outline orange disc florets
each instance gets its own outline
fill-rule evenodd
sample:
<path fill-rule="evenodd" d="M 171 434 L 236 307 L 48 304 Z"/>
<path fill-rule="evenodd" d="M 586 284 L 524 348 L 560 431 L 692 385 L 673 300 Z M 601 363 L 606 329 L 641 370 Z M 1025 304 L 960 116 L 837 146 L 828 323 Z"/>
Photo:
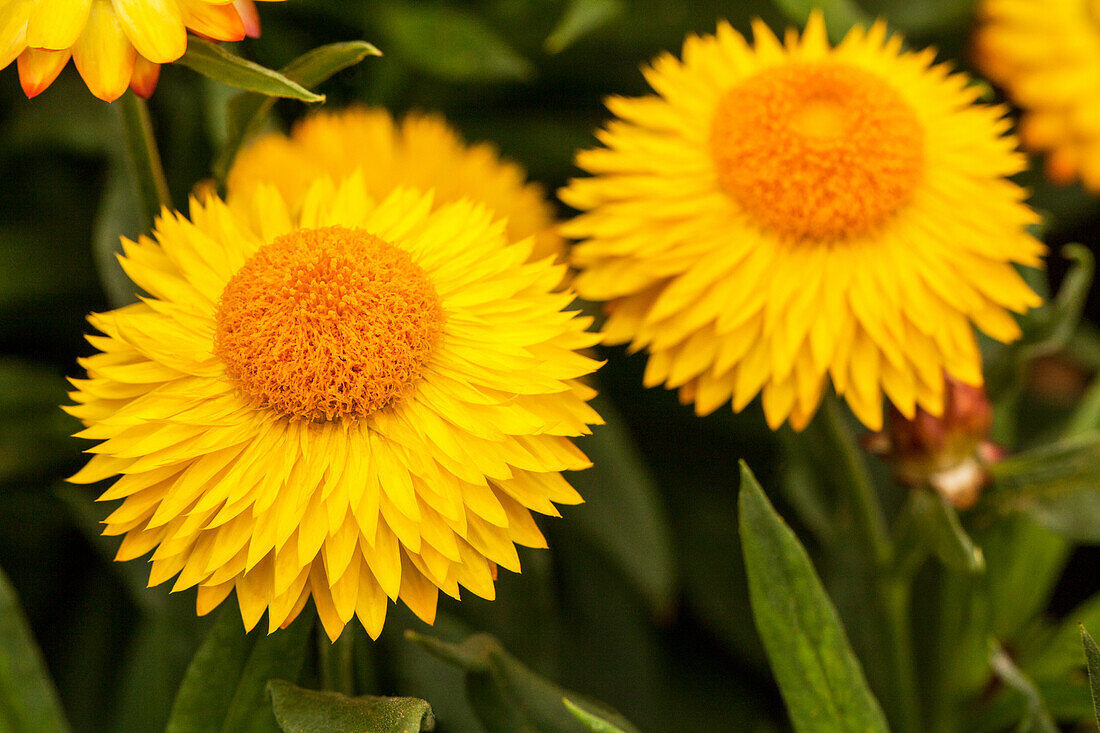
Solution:
<path fill-rule="evenodd" d="M 405 395 L 417 381 L 442 329 L 444 318 L 439 296 L 421 268 L 401 249 L 363 230 L 330 227 L 300 230 L 278 238 L 256 252 L 230 280 L 223 291 L 216 316 L 215 352 L 223 361 L 228 373 L 249 401 L 296 419 L 328 420 L 369 415 Z"/>
<path fill-rule="evenodd" d="M 764 70 L 728 91 L 719 103 L 712 124 L 710 143 L 720 185 L 760 224 L 789 238 L 826 240 L 851 237 L 873 229 L 910 199 L 923 167 L 923 128 L 911 106 L 887 83 L 867 71 L 838 63 L 798 63 Z"/>

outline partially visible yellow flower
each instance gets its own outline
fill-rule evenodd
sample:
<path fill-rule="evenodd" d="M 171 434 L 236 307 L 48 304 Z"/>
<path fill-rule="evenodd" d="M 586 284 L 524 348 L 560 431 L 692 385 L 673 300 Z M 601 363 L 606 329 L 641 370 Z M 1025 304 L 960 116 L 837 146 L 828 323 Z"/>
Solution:
<path fill-rule="evenodd" d="M 982 383 L 981 361 L 971 324 L 1005 342 L 1021 334 L 1009 311 L 1022 312 L 1040 302 L 1011 264 L 1039 265 L 1045 247 L 1025 231 L 1037 216 L 1023 202 L 1026 192 L 1005 178 L 1025 167 L 1000 108 L 973 104 L 979 93 L 964 76 L 932 64 L 934 52 L 902 52 L 900 37 L 887 38 L 884 24 L 853 28 L 836 48 L 829 47 L 821 14 L 813 14 L 801 38 L 792 31 L 782 43 L 759 21 L 753 46 L 724 22 L 713 36 L 687 38 L 681 61 L 665 53 L 644 74 L 657 95 L 608 100 L 616 119 L 597 134 L 604 147 L 579 153 L 577 161 L 593 177 L 574 179 L 560 194 L 563 201 L 582 211 L 563 231 L 583 241 L 574 248 L 575 288 L 586 299 L 609 301 L 604 340 L 651 352 L 643 381 L 679 389 L 681 400 L 706 415 L 730 399 L 739 411 L 761 392 L 765 416 L 773 429 L 787 420 L 799 430 L 813 418 L 828 378 L 867 427 L 881 427 L 883 393 L 909 418 L 918 406 L 935 415 L 943 411 L 944 371 L 969 385 Z"/>
<path fill-rule="evenodd" d="M 539 185 L 527 182 L 522 167 L 502 159 L 491 145 L 484 143 L 467 145 L 439 114 L 410 114 L 398 123 L 383 109 L 354 108 L 338 112 L 314 114 L 297 123 L 289 137 L 275 133 L 263 136 L 239 154 L 228 177 L 228 195 L 231 204 L 237 192 L 245 193 L 260 183 L 272 183 L 290 200 L 296 200 L 315 178 L 322 175 L 345 176 L 360 168 L 367 173 L 368 188 L 375 197 L 384 197 L 396 186 L 411 186 L 434 191 L 436 203 L 440 205 L 466 198 L 485 204 L 507 221 L 507 236 L 512 241 L 535 236 L 534 258 L 563 254 L 563 241 L 554 228 L 554 211 Z"/>
<path fill-rule="evenodd" d="M 70 0 L 0 0 L 0 70 L 16 59 L 22 88 L 28 97 L 34 97 L 51 85 L 71 57 L 91 92 L 104 101 L 114 101 L 131 86 L 137 94 L 148 97 L 155 89 L 161 64 L 176 61 L 186 50 L 188 30 L 215 40 L 235 41 L 259 32 L 253 0 Z"/>
<path fill-rule="evenodd" d="M 974 39 L 975 61 L 981 71 L 1004 89 L 1008 96 L 1023 112 L 1019 128 L 1021 140 L 1028 149 L 1047 154 L 1045 165 L 1047 176 L 1057 183 L 1065 184 L 1080 178 L 1089 190 L 1100 193 L 1100 4 L 1094 0 L 1045 0 L 1041 2 L 1014 0 L 985 0 L 978 6 L 979 26 Z"/>
<path fill-rule="evenodd" d="M 124 501 L 105 521 L 108 535 L 125 535 L 116 559 L 129 560 L 152 551 L 150 585 L 176 577 L 173 591 L 198 586 L 197 612 L 205 615 L 235 589 L 245 625 L 250 630 L 267 611 L 269 631 L 290 623 L 312 596 L 328 635 L 335 639 L 354 615 L 377 638 L 392 598 L 432 623 L 439 589 L 457 598 L 461 587 L 491 600 L 498 565 L 519 573 L 516 545 L 546 547 L 530 511 L 557 516 L 555 505 L 582 501 L 559 472 L 586 468 L 590 462 L 570 441 L 601 419 L 586 403 L 595 392 L 578 380 L 599 365 L 579 352 L 600 338 L 586 330 L 592 320 L 569 310 L 572 292 L 555 292 L 566 266 L 530 260 L 532 240 L 508 244 L 501 224 L 484 206 L 464 201 L 435 207 L 431 194 L 398 188 L 379 201 L 371 196 L 361 172 L 337 184 L 323 177 L 289 203 L 271 186 L 258 186 L 233 210 L 214 197 L 192 202 L 191 219 L 165 211 L 152 238 L 124 242 L 123 268 L 151 298 L 89 319 L 105 335 L 87 337 L 102 352 L 81 361 L 88 378 L 74 380 L 72 412 L 88 426 L 79 436 L 97 440 L 90 463 L 71 480 L 85 484 L 121 475 L 100 499 Z"/>

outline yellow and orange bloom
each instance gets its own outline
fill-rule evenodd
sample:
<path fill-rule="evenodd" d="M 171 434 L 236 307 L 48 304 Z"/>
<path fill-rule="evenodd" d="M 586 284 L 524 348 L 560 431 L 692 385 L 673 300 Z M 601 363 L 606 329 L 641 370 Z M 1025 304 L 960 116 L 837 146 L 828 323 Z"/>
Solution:
<path fill-rule="evenodd" d="M 1045 173 L 1055 183 L 1066 184 L 1078 179 L 1092 192 L 1100 192 L 1100 104 L 1096 101 L 1100 83 L 1100 4 L 1086 0 L 1046 0 L 1042 2 L 1021 2 L 1017 0 L 984 0 L 978 7 L 979 26 L 974 38 L 974 59 L 978 69 L 1006 91 L 1007 96 L 1023 110 L 1018 133 L 1028 150 L 1046 154 Z"/>
<path fill-rule="evenodd" d="M 768 425 L 803 428 L 813 416 L 829 381 L 862 421 L 876 431 L 882 424 L 883 394 L 908 418 L 920 407 L 936 416 L 944 409 L 944 373 L 968 385 L 982 384 L 981 362 L 973 326 L 1004 342 L 1021 335 L 1012 312 L 1020 313 L 1040 303 L 1013 265 L 1040 266 L 1045 247 L 1026 231 L 1038 218 L 1024 202 L 1026 192 L 1007 178 L 1025 167 L 1001 108 L 976 104 L 979 92 L 964 76 L 933 65 L 934 51 L 906 52 L 898 36 L 888 37 L 884 24 L 853 28 L 839 45 L 830 48 L 820 13 L 814 13 L 802 35 L 790 31 L 782 42 L 761 22 L 755 23 L 753 44 L 723 22 L 714 35 L 686 39 L 682 60 L 662 54 L 644 72 L 656 95 L 607 101 L 616 118 L 597 134 L 603 147 L 579 153 L 577 163 L 592 176 L 573 180 L 560 193 L 561 200 L 582 212 L 562 229 L 580 242 L 572 252 L 581 297 L 607 302 L 604 341 L 650 351 L 644 384 L 672 387 L 703 416 L 730 400 L 738 412 L 760 393 Z"/>
<path fill-rule="evenodd" d="M 356 616 L 373 638 L 382 631 L 389 601 L 398 599 L 431 624 L 440 590 L 457 599 L 461 588 L 491 600 L 498 566 L 520 572 L 516 545 L 547 546 L 530 512 L 557 515 L 556 505 L 582 501 L 560 472 L 587 468 L 589 462 L 570 440 L 601 420 L 587 403 L 595 392 L 580 381 L 600 364 L 580 353 L 600 338 L 587 330 L 591 320 L 569 309 L 575 294 L 558 290 L 566 265 L 530 257 L 534 240 L 507 241 L 503 223 L 481 205 L 465 201 L 436 206 L 431 194 L 401 187 L 378 199 L 371 195 L 362 171 L 337 183 L 322 177 L 289 202 L 273 186 L 258 186 L 230 208 L 216 197 L 192 202 L 190 219 L 165 211 L 152 238 L 124 242 L 123 268 L 150 298 L 89 319 L 105 335 L 88 337 L 100 352 L 82 361 L 88 378 L 74 380 L 72 412 L 88 427 L 78 435 L 98 441 L 91 460 L 72 480 L 83 484 L 119 477 L 100 499 L 123 501 L 105 521 L 107 534 L 124 536 L 117 558 L 124 561 L 152 552 L 150 586 L 175 577 L 174 591 L 198 586 L 197 612 L 206 614 L 235 590 L 246 628 L 254 627 L 266 611 L 269 631 L 290 623 L 311 597 L 332 639 Z"/>
<path fill-rule="evenodd" d="M 251 0 L 72 0 L 0 0 L 0 70 L 16 60 L 22 88 L 29 98 L 48 88 L 71 58 L 91 92 L 104 101 L 115 100 L 131 86 L 138 95 L 147 97 L 154 91 L 159 75 L 160 65 L 176 61 L 186 50 L 188 30 L 214 40 L 235 41 L 258 32 L 258 18 Z"/>
<path fill-rule="evenodd" d="M 359 169 L 368 172 L 368 186 L 373 196 L 383 197 L 398 186 L 411 186 L 434 191 L 437 206 L 467 198 L 486 205 L 507 222 L 506 234 L 512 242 L 534 236 L 533 258 L 564 254 L 564 241 L 557 232 L 553 209 L 540 185 L 528 182 L 521 166 L 501 158 L 495 149 L 485 142 L 468 145 L 440 115 L 413 113 L 396 122 L 387 110 L 357 107 L 337 112 L 319 112 L 297 122 L 289 136 L 273 132 L 257 139 L 238 155 L 228 176 L 228 196 L 231 206 L 237 194 L 246 194 L 262 183 L 272 184 L 289 200 L 297 199 L 317 176 L 343 177 Z"/>

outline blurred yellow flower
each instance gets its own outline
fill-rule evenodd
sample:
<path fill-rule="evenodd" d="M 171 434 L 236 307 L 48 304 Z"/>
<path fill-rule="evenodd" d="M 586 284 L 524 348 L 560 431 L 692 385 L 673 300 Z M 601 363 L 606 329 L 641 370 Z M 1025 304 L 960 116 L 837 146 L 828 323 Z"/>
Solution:
<path fill-rule="evenodd" d="M 178 60 L 186 50 L 188 30 L 215 40 L 235 41 L 259 32 L 253 0 L 68 0 L 0 0 L 0 70 L 16 59 L 22 88 L 28 97 L 34 97 L 51 85 L 71 57 L 89 89 L 97 97 L 109 102 L 117 98 L 131 85 L 137 94 L 148 97 L 155 89 L 161 64 Z"/>
<path fill-rule="evenodd" d="M 260 138 L 239 154 L 228 177 L 228 194 L 231 205 L 237 192 L 246 193 L 259 183 L 272 183 L 290 200 L 296 200 L 316 177 L 324 175 L 344 176 L 359 168 L 369 173 L 367 184 L 371 194 L 382 198 L 397 186 L 411 186 L 434 191 L 438 206 L 465 198 L 485 204 L 507 221 L 507 237 L 513 241 L 535 236 L 534 259 L 563 253 L 563 241 L 554 228 L 554 211 L 539 185 L 526 182 L 525 172 L 517 164 L 501 159 L 495 149 L 485 142 L 467 146 L 442 117 L 432 114 L 410 114 L 398 123 L 383 109 L 353 108 L 339 112 L 314 114 L 297 123 L 289 137 L 274 132 Z"/>
<path fill-rule="evenodd" d="M 590 463 L 567 437 L 584 434 L 601 418 L 585 403 L 595 392 L 577 380 L 599 365 L 578 352 L 600 339 L 586 330 L 592 320 L 567 309 L 574 294 L 554 291 L 566 266 L 529 260 L 533 240 L 508 244 L 500 222 L 483 206 L 464 201 L 435 207 L 430 193 L 398 188 L 377 203 L 359 172 L 337 184 L 320 178 L 289 204 L 270 186 L 257 186 L 236 212 L 215 197 L 192 202 L 191 220 L 165 211 L 152 239 L 124 243 L 126 272 L 151 298 L 89 319 L 105 335 L 87 337 L 101 352 L 82 361 L 88 378 L 74 380 L 72 412 L 88 426 L 79 436 L 100 441 L 92 459 L 72 480 L 86 484 L 122 474 L 100 499 L 124 501 L 105 521 L 107 535 L 125 535 L 116 559 L 127 560 L 152 552 L 151 586 L 177 576 L 173 591 L 198 586 L 198 612 L 205 615 L 235 589 L 246 628 L 252 628 L 267 610 L 269 630 L 289 624 L 312 596 L 328 635 L 335 639 L 354 615 L 374 638 L 382 629 L 389 599 L 400 599 L 429 624 L 434 618 L 439 588 L 457 599 L 460 586 L 491 600 L 498 565 L 519 573 L 516 545 L 546 547 L 530 511 L 556 515 L 554 504 L 582 501 L 559 472 L 586 468 Z"/>
<path fill-rule="evenodd" d="M 758 21 L 753 45 L 724 22 L 713 36 L 687 38 L 681 61 L 665 53 L 644 74 L 658 95 L 607 101 L 617 118 L 597 134 L 604 147 L 579 153 L 577 162 L 591 177 L 575 179 L 559 193 L 564 202 L 583 212 L 562 229 L 582 242 L 573 251 L 577 291 L 585 298 L 608 302 L 605 341 L 650 350 L 644 384 L 672 387 L 703 416 L 731 399 L 739 412 L 761 391 L 768 425 L 804 428 L 817 410 L 828 377 L 867 427 L 881 427 L 883 392 L 908 417 L 920 406 L 934 415 L 943 410 L 944 371 L 969 385 L 982 383 L 981 361 L 971 324 L 1003 342 L 1021 335 L 1010 311 L 1022 312 L 1040 302 L 1011 264 L 1039 265 L 1045 247 L 1025 231 L 1038 218 L 1023 202 L 1025 191 L 1004 178 L 1024 168 L 1000 108 L 975 105 L 978 90 L 933 61 L 934 51 L 902 52 L 900 37 L 887 38 L 884 25 L 852 29 L 840 45 L 830 49 L 820 13 L 812 15 L 802 37 L 791 31 L 782 43 Z"/>
<path fill-rule="evenodd" d="M 1067 184 L 1079 178 L 1089 190 L 1100 193 L 1100 103 L 1096 100 L 1100 85 L 1100 4 L 1086 0 L 1048 0 L 1044 2 L 1021 2 L 1017 0 L 984 0 L 978 8 L 979 24 L 974 40 L 974 55 L 977 68 L 1005 90 L 1010 99 L 1023 109 L 1019 130 L 1021 140 L 1028 149 L 1047 153 L 1045 165 L 1047 176 L 1056 183 Z"/>

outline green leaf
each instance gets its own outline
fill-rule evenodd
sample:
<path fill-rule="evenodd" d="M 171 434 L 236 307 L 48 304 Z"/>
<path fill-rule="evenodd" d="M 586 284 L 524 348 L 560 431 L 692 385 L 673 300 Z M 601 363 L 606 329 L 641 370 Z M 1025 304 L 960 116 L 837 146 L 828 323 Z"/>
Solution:
<path fill-rule="evenodd" d="M 621 416 L 609 400 L 598 396 L 592 403 L 606 423 L 595 428 L 593 434 L 578 441 L 578 445 L 594 463 L 593 469 L 571 475 L 570 480 L 586 500 L 585 510 L 569 516 L 572 525 L 594 543 L 624 574 L 643 595 L 655 613 L 665 613 L 673 601 L 677 584 L 670 529 L 660 493 Z M 608 523 L 607 516 L 616 516 L 618 521 Z"/>
<path fill-rule="evenodd" d="M 36 733 L 40 731 L 68 731 L 70 727 L 62 711 L 53 682 L 48 675 L 40 652 L 26 621 L 15 592 L 4 573 L 0 570 L 0 730 L 16 733 Z"/>
<path fill-rule="evenodd" d="M 1027 715 L 1020 723 L 1018 731 L 1038 733 L 1058 733 L 1058 729 L 1048 713 L 1044 702 L 1037 688 L 1018 668 L 1006 652 L 996 642 L 991 642 L 990 665 L 993 671 L 1002 682 L 1022 696 L 1027 704 Z"/>
<path fill-rule="evenodd" d="M 325 97 L 312 92 L 282 74 L 235 55 L 222 46 L 198 38 L 190 37 L 185 54 L 176 62 L 205 76 L 228 85 L 271 96 L 291 98 L 306 102 L 323 102 Z"/>
<path fill-rule="evenodd" d="M 581 722 L 590 733 L 625 733 L 623 729 L 594 713 L 588 711 L 580 705 L 573 702 L 567 698 L 563 698 L 563 703 L 568 710 Z"/>
<path fill-rule="evenodd" d="M 1100 433 L 1089 432 L 1016 455 L 990 467 L 995 484 L 985 498 L 987 506 L 1000 513 L 1022 511 L 1039 523 L 1073 542 L 1100 544 L 1100 492 L 1096 489 L 1100 481 Z"/>
<path fill-rule="evenodd" d="M 886 720 L 866 681 L 837 614 L 820 581 L 807 554 L 792 531 L 777 514 L 746 464 L 741 463 L 740 532 L 755 622 L 795 729 L 802 732 L 888 731 Z"/>
<path fill-rule="evenodd" d="M 369 56 L 380 56 L 381 52 L 372 44 L 364 41 L 351 41 L 331 44 L 312 49 L 281 69 L 280 73 L 287 79 L 304 87 L 313 87 L 325 81 L 337 73 L 359 63 Z M 220 180 L 224 180 L 236 154 L 245 141 L 260 130 L 275 101 L 271 95 L 247 92 L 234 97 L 229 103 L 227 117 L 227 138 L 214 165 L 215 172 Z"/>
<path fill-rule="evenodd" d="M 891 25 L 910 35 L 920 35 L 924 36 L 949 33 L 956 29 L 967 26 L 974 12 L 975 0 L 907 0 L 903 3 L 892 2 L 892 0 L 863 0 L 862 4 L 870 15 L 888 17 Z"/>
<path fill-rule="evenodd" d="M 1071 262 L 1057 296 L 1019 319 L 1023 337 L 1007 348 L 1000 349 L 996 359 L 991 360 L 986 369 L 987 390 L 992 397 L 1000 395 L 1020 380 L 1023 368 L 1032 359 L 1054 353 L 1067 346 L 1078 327 L 1094 274 L 1095 259 L 1089 249 L 1079 244 L 1069 244 L 1062 248 L 1062 255 Z"/>
<path fill-rule="evenodd" d="M 576 693 L 570 692 L 537 675 L 508 653 L 495 638 L 486 634 L 474 634 L 460 644 L 454 644 L 406 630 L 406 638 L 443 660 L 466 671 L 466 685 L 467 695 L 481 722 L 490 733 L 513 733 L 517 731 L 538 731 L 542 733 L 583 733 L 588 729 L 565 705 L 565 699 L 584 705 L 584 710 L 618 726 L 624 733 L 637 733 L 637 729 L 613 709 Z"/>
<path fill-rule="evenodd" d="M 387 42 L 386 48 L 414 68 L 450 82 L 477 82 L 526 80 L 534 74 L 534 67 L 476 15 L 456 8 L 432 3 L 392 3 L 379 7 L 378 22 Z"/>
<path fill-rule="evenodd" d="M 578 39 L 620 16 L 626 7 L 622 0 L 571 0 L 555 27 L 544 42 L 544 49 L 551 54 L 557 54 L 574 44 Z"/>
<path fill-rule="evenodd" d="M 118 255 L 122 254 L 121 237 L 133 239 L 142 233 L 143 224 L 133 183 L 127 166 L 116 159 L 108 169 L 107 182 L 96 214 L 93 231 L 93 250 L 100 281 L 109 303 L 114 309 L 135 302 L 140 288 L 129 279 L 118 260 Z"/>
<path fill-rule="evenodd" d="M 276 730 L 276 723 L 266 699 L 266 684 L 271 678 L 297 679 L 313 624 L 309 617 L 301 617 L 289 626 L 266 636 L 260 628 L 246 635 L 237 608 L 227 605 L 220 613 L 217 621 L 193 659 L 175 700 L 166 733 L 195 733 L 210 731 L 240 732 Z"/>
<path fill-rule="evenodd" d="M 841 41 L 852 26 L 858 24 L 868 27 L 873 19 L 853 0 L 773 0 L 776 7 L 792 22 L 804 27 L 812 11 L 819 10 L 823 14 L 829 38 L 835 43 Z"/>
<path fill-rule="evenodd" d="M 929 543 L 929 548 L 946 567 L 970 574 L 979 574 L 985 570 L 985 561 L 981 547 L 977 546 L 963 528 L 955 508 L 940 496 L 930 491 L 918 491 L 911 492 L 915 516 L 924 540 Z"/>
<path fill-rule="evenodd" d="M 1094 711 L 1098 726 L 1100 726 L 1100 649 L 1083 624 L 1079 624 L 1086 660 L 1090 688 Z"/>
<path fill-rule="evenodd" d="M 435 719 L 430 706 L 426 701 L 414 698 L 361 696 L 349 697 L 338 693 L 303 689 L 282 680 L 275 679 L 268 682 L 267 689 L 271 697 L 275 717 L 283 733 L 415 733 L 434 730 Z"/>

